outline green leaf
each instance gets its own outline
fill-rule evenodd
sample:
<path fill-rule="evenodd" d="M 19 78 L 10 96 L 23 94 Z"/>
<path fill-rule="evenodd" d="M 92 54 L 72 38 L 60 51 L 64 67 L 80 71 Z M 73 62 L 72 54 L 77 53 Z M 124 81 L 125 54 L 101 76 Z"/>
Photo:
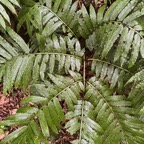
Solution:
<path fill-rule="evenodd" d="M 54 101 L 54 105 L 58 115 L 59 115 L 60 118 L 63 123 L 65 120 L 65 118 L 64 113 L 60 104 L 57 98 L 54 98 L 53 101 Z"/>
<path fill-rule="evenodd" d="M 55 55 L 53 53 L 51 56 L 50 54 L 49 63 L 49 73 L 53 73 L 55 65 Z"/>
<path fill-rule="evenodd" d="M 6 25 L 4 20 L 2 16 L 0 14 L 0 24 L 3 28 L 4 29 L 6 30 Z"/>
<path fill-rule="evenodd" d="M 124 23 L 129 23 L 139 17 L 143 15 L 144 13 L 144 9 L 139 10 L 141 11 L 137 11 L 131 14 L 124 19 Z"/>
<path fill-rule="evenodd" d="M 1 51 L 0 56 L 1 56 L 9 60 L 13 57 L 5 50 L 0 46 L 0 53 Z"/>
<path fill-rule="evenodd" d="M 26 104 L 30 102 L 38 104 L 46 103 L 47 102 L 47 98 L 45 98 L 37 96 L 29 96 L 25 98 L 21 101 L 21 103 Z"/>
<path fill-rule="evenodd" d="M 40 55 L 36 55 L 36 56 L 33 67 L 32 78 L 35 83 L 39 78 L 39 76 L 40 72 L 39 74 L 40 70 L 40 65 L 39 64 L 42 58 L 42 56 Z"/>
<path fill-rule="evenodd" d="M 17 113 L 28 113 L 33 114 L 37 112 L 38 110 L 38 109 L 33 107 L 23 106 L 24 107 L 20 107 L 17 111 Z"/>
<path fill-rule="evenodd" d="M 10 19 L 6 11 L 0 3 L 0 13 L 3 17 L 5 20 L 8 20 L 6 21 L 10 23 Z"/>
<path fill-rule="evenodd" d="M 131 57 L 129 61 L 129 67 L 132 67 L 135 63 L 137 59 L 139 54 L 140 44 L 140 37 L 137 33 L 134 38 L 133 47 L 132 45 L 132 50 Z"/>
<path fill-rule="evenodd" d="M 49 135 L 49 130 L 46 119 L 45 120 L 45 116 L 42 110 L 41 109 L 38 113 L 38 117 L 41 128 L 44 135 L 44 136 L 48 137 L 50 134 Z"/>
<path fill-rule="evenodd" d="M 33 138 L 32 136 L 33 141 L 37 144 L 41 142 L 45 142 L 47 144 L 48 143 L 46 139 L 43 135 L 39 129 L 39 128 L 37 124 L 33 119 L 30 124 L 30 126 L 34 134 Z"/>
<path fill-rule="evenodd" d="M 97 22 L 98 24 L 102 23 L 105 9 L 106 7 L 104 4 L 103 6 L 99 8 L 97 15 Z"/>
<path fill-rule="evenodd" d="M 136 0 L 131 0 L 126 6 L 120 13 L 118 17 L 118 18 L 120 21 L 124 20 L 124 19 L 133 9 L 137 4 L 139 2 Z"/>
<path fill-rule="evenodd" d="M 54 105 L 51 101 L 48 103 L 49 114 L 50 112 L 51 117 L 53 122 L 57 128 L 60 128 L 60 120 L 58 116 L 58 114 Z"/>
<path fill-rule="evenodd" d="M 48 36 L 54 33 L 54 31 L 56 31 L 62 24 L 62 23 L 60 20 L 59 22 L 57 18 L 54 18 L 50 20 L 47 24 L 43 30 L 42 34 L 45 36 Z"/>
<path fill-rule="evenodd" d="M 11 3 L 19 7 L 20 7 L 20 6 L 17 0 L 9 0 Z"/>
<path fill-rule="evenodd" d="M 122 25 L 118 25 L 114 24 L 116 25 L 112 26 L 112 29 L 110 33 L 109 34 L 109 38 L 108 36 L 107 42 L 104 46 L 104 48 L 102 54 L 102 58 L 105 57 L 113 45 L 114 43 L 117 39 L 121 33 L 123 29 L 123 26 Z"/>
<path fill-rule="evenodd" d="M 53 132 L 58 133 L 57 127 L 56 127 L 54 123 L 51 115 L 50 116 L 50 112 L 47 106 L 45 106 L 44 108 L 43 106 L 43 111 L 45 115 L 45 117 L 47 121 L 48 126 L 50 127 Z"/>
<path fill-rule="evenodd" d="M 7 31 L 10 36 L 21 48 L 25 53 L 29 53 L 29 48 L 22 38 L 9 27 L 7 27 Z"/>
<path fill-rule="evenodd" d="M 13 5 L 7 0 L 0 0 L 1 3 L 7 7 L 10 11 L 16 15 L 17 15 L 17 13 Z M 12 2 L 15 3 L 15 0 Z M 17 2 L 17 4 L 18 4 L 18 3 Z"/>
<path fill-rule="evenodd" d="M 140 45 L 140 52 L 143 59 L 144 57 L 144 40 L 142 38 Z"/>
<path fill-rule="evenodd" d="M 113 12 L 114 10 L 118 5 L 121 6 L 120 1 L 121 3 L 121 0 L 117 0 L 109 7 L 104 16 L 104 21 L 108 21 L 112 15 L 113 14 L 114 16 Z M 114 14 L 117 15 L 117 14 L 118 13 Z M 127 0 L 123 0 L 125 1 Z M 123 6 L 123 5 L 122 4 L 122 6 Z M 118 10 L 118 9 L 117 8 L 117 10 Z"/>
<path fill-rule="evenodd" d="M 133 39 L 134 35 L 134 31 L 132 30 L 130 30 L 126 36 L 126 40 L 125 38 L 124 43 L 126 43 L 123 48 L 123 51 L 121 55 L 121 61 L 120 59 L 121 65 L 122 66 L 124 64 L 127 58 L 127 56 L 131 47 L 131 46 Z"/>
<path fill-rule="evenodd" d="M 129 2 L 131 0 L 127 0 L 119 1 L 117 0 L 115 3 L 117 3 L 116 7 L 114 7 L 112 12 L 110 16 L 110 20 L 115 20 L 119 14 L 126 6 Z M 112 4 L 113 6 L 114 4 L 114 3 Z"/>
<path fill-rule="evenodd" d="M 116 84 L 118 80 L 119 74 L 119 70 L 116 68 L 113 74 L 111 81 L 111 88 L 115 88 L 114 87 Z"/>
<path fill-rule="evenodd" d="M 0 43 L 3 49 L 7 51 L 7 52 L 13 56 L 17 56 L 18 54 L 16 50 L 14 49 L 15 48 L 11 46 L 13 45 L 9 45 L 11 44 L 7 42 L 4 38 L 0 37 Z"/>
<path fill-rule="evenodd" d="M 20 3 L 26 6 L 32 7 L 35 3 L 33 0 L 20 0 Z"/>
<path fill-rule="evenodd" d="M 0 142 L 3 144 L 7 144 L 5 143 L 9 142 L 7 143 L 12 142 L 12 140 L 18 137 L 25 132 L 26 132 L 27 128 L 27 126 L 24 126 L 16 130 L 9 135 L 3 140 Z"/>
<path fill-rule="evenodd" d="M 26 56 L 22 59 L 22 63 L 21 61 L 20 66 L 18 69 L 19 69 L 16 75 L 15 84 L 15 85 L 17 88 L 20 84 L 21 79 L 25 71 L 30 59 L 30 57 Z M 16 68 L 16 70 L 17 70 L 17 69 Z"/>
<path fill-rule="evenodd" d="M 96 25 L 96 15 L 94 7 L 91 5 L 90 6 L 90 17 L 93 27 L 97 26 Z"/>

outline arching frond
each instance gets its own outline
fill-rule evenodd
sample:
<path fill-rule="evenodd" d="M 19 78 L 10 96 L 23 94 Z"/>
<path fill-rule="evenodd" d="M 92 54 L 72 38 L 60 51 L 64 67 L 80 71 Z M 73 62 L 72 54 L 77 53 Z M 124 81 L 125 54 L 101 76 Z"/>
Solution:
<path fill-rule="evenodd" d="M 77 19 L 78 15 L 76 13 L 77 6 L 77 2 L 76 1 L 73 5 L 72 2 L 72 0 L 66 1 L 68 0 L 65 0 L 61 1 L 43 1 L 43 3 L 41 4 L 35 3 L 33 2 L 32 6 L 28 7 L 27 7 L 24 9 L 22 11 L 19 16 L 20 22 L 19 20 L 18 28 L 18 30 L 25 21 L 27 26 L 28 32 L 31 36 L 32 34 L 31 23 L 33 27 L 33 28 L 37 29 L 41 32 L 43 36 L 49 36 L 54 33 L 61 31 L 62 29 L 62 27 L 65 32 L 65 28 L 66 29 L 75 36 L 79 34 L 77 32 L 78 24 Z M 60 27 L 61 29 L 59 29 Z"/>
<path fill-rule="evenodd" d="M 3 76 L 4 86 L 4 92 L 5 94 L 8 90 L 9 92 L 14 84 L 15 87 L 21 86 L 25 89 L 31 81 L 35 82 L 40 79 L 43 80 L 48 76 L 47 73 L 47 72 L 52 73 L 55 71 L 59 72 L 62 70 L 66 72 L 67 74 L 70 69 L 74 71 L 76 70 L 78 71 L 80 70 L 81 60 L 79 58 L 72 55 L 57 53 L 47 53 L 41 54 L 33 54 L 22 56 L 16 57 L 12 60 L 6 63 L 5 66 L 3 66 L 2 76 L 1 77 Z M 10 72 L 11 70 L 11 74 Z"/>
<path fill-rule="evenodd" d="M 55 97 L 59 97 L 61 100 L 65 100 L 68 106 L 68 108 L 73 109 L 74 104 L 76 104 L 78 99 L 80 98 L 80 92 L 83 91 L 84 87 L 81 81 L 83 80 L 79 74 L 75 74 L 74 72 L 70 71 L 70 73 L 73 78 L 74 79 L 68 78 L 70 77 L 65 77 L 58 75 L 54 76 L 51 74 L 49 74 L 49 81 L 53 83 L 52 84 L 48 84 L 48 88 L 46 89 L 41 85 L 36 84 L 36 85 L 33 86 L 31 91 L 32 91 L 34 95 L 42 95 L 40 96 L 45 97 L 49 100 L 51 100 Z M 31 97 L 32 96 L 25 98 L 24 102 L 25 101 L 28 102 Z M 35 100 L 36 99 L 32 98 L 31 102 L 34 102 Z M 42 99 L 41 99 L 42 101 L 44 100 Z"/>
<path fill-rule="evenodd" d="M 126 63 L 128 67 L 132 67 L 140 56 L 143 57 L 143 36 L 141 32 L 142 30 L 140 23 L 136 20 L 140 17 L 144 15 L 144 13 L 143 8 L 140 8 L 131 13 L 130 13 L 138 3 L 139 1 L 135 0 L 129 1 L 131 0 L 122 0 L 124 1 L 117 0 L 105 11 L 107 12 L 103 11 L 103 16 L 101 13 L 101 22 L 95 22 L 98 23 L 99 28 L 91 35 L 89 37 L 86 42 L 87 42 L 87 46 L 90 50 L 94 49 L 99 52 L 99 53 L 103 59 L 104 58 L 108 56 L 109 52 L 113 51 L 114 55 L 113 56 L 113 62 L 118 61 L 121 65 L 122 66 Z M 101 9 L 103 8 L 99 9 L 98 13 L 100 16 Z M 94 43 L 98 43 L 95 46 Z M 114 45 L 116 44 L 117 46 Z"/>
<path fill-rule="evenodd" d="M 54 76 L 50 74 L 49 75 L 49 87 L 47 88 L 42 85 L 35 85 L 31 88 L 33 92 L 32 95 L 25 98 L 20 102 L 26 105 L 30 104 L 32 107 L 25 106 L 20 108 L 17 113 L 17 114 L 11 116 L 0 122 L 0 125 L 8 125 L 6 126 L 18 125 L 23 126 L 3 140 L 1 144 L 4 144 L 8 142 L 15 143 L 15 141 L 19 143 L 19 142 L 23 141 L 24 143 L 27 142 L 31 143 L 31 141 L 38 142 L 44 142 L 48 143 L 47 139 L 50 139 L 50 137 L 53 132 L 58 134 L 62 123 L 65 122 L 65 117 L 64 112 L 61 105 L 62 101 L 65 101 L 68 106 L 69 109 L 71 110 L 75 109 L 73 105 L 78 103 L 78 99 L 80 98 L 80 91 L 82 91 L 82 88 L 81 79 L 79 75 L 71 71 L 70 73 L 72 77 L 73 78 L 67 77 L 63 77 L 59 75 Z M 16 134 L 19 135 L 19 138 L 15 137 Z M 39 95 L 35 92 L 39 92 Z M 29 139 L 31 134 L 31 140 Z M 36 108 L 38 106 L 41 108 Z M 27 125 L 26 127 L 22 125 Z M 32 89 L 37 89 L 37 91 L 35 90 Z"/>
<path fill-rule="evenodd" d="M 30 94 L 21 100 L 22 107 L 17 110 L 17 113 L 0 121 L 0 126 L 18 126 L 18 129 L 6 136 L 0 143 L 5 144 L 9 143 L 16 144 L 22 143 L 37 144 L 61 143 L 64 130 L 73 140 L 68 139 L 68 143 L 79 144 L 144 144 L 144 118 L 143 114 L 144 100 L 144 63 L 144 31 L 143 16 L 144 14 L 143 1 L 137 0 L 105 0 L 101 3 L 97 0 L 91 2 L 87 2 L 87 6 L 83 1 L 73 0 L 19 0 L 22 10 L 18 11 L 19 21 L 17 28 L 19 34 L 5 24 L 11 22 L 6 11 L 7 7 L 12 13 L 16 13 L 14 6 L 19 6 L 16 0 L 0 0 L 0 23 L 1 27 L 0 46 L 0 81 L 3 86 L 3 94 L 10 92 L 12 88 L 21 88 L 25 91 L 28 85 Z M 23 40 L 23 30 L 25 35 Z"/>
<path fill-rule="evenodd" d="M 100 125 L 95 122 L 94 119 L 94 108 L 92 104 L 90 102 L 86 101 L 78 101 L 78 105 L 75 105 L 75 110 L 73 111 L 68 112 L 66 115 L 67 118 L 70 119 L 66 124 L 65 127 L 70 134 L 72 135 L 77 132 L 78 134 L 78 135 L 77 139 L 72 142 L 74 144 L 78 144 L 89 143 L 93 144 L 97 142 L 100 143 L 99 135 L 103 130 Z"/>
<path fill-rule="evenodd" d="M 3 78 L 3 82 L 4 86 L 3 88 L 4 93 L 11 90 L 11 89 L 14 85 L 15 87 L 22 86 L 24 90 L 26 88 L 30 82 L 35 82 L 38 80 L 43 80 L 48 77 L 47 73 L 53 73 L 54 71 L 58 73 L 68 73 L 69 70 L 76 71 L 80 71 L 81 62 L 81 58 L 83 55 L 83 51 L 77 39 L 73 38 L 74 39 L 70 39 L 69 37 L 64 38 L 55 36 L 54 34 L 50 39 L 47 39 L 46 48 L 43 50 L 39 49 L 43 52 L 39 53 L 29 53 L 30 49 L 23 39 L 11 29 L 7 27 L 7 31 L 12 41 L 10 41 L 1 37 L 0 38 L 0 45 L 1 43 L 0 50 L 1 50 L 0 57 L 0 63 L 2 68 L 1 71 L 0 78 L 4 77 Z"/>
<path fill-rule="evenodd" d="M 102 82 L 97 80 L 96 77 L 94 77 L 90 79 L 90 80 L 87 84 L 87 89 L 85 97 L 85 99 L 90 101 L 94 106 L 95 108 L 94 113 L 96 114 L 95 121 L 102 127 L 104 131 L 102 139 L 103 143 L 116 143 L 119 141 L 123 142 L 127 142 L 131 144 L 134 143 L 143 143 L 144 139 L 143 138 L 143 132 L 138 130 L 144 126 L 142 126 L 142 122 L 137 118 L 133 116 L 136 114 L 133 108 L 132 107 L 132 102 L 128 100 L 125 96 L 121 95 L 116 95 L 114 94 L 114 90 L 109 87 L 109 86 Z M 135 137 L 132 137 L 134 133 Z M 111 131 L 111 133 L 108 132 Z"/>

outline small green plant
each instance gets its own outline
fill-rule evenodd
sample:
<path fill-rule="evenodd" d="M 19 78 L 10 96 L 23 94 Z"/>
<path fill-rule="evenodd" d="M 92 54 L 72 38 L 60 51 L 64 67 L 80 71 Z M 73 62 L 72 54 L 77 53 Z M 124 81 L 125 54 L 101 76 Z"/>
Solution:
<path fill-rule="evenodd" d="M 83 5 L 79 6 L 79 1 L 65 0 L 19 0 L 19 4 L 14 0 L 0 0 L 1 5 L 3 12 L 0 11 L 2 21 L 0 21 L 1 28 L 0 45 L 0 80 L 3 84 L 3 93 L 5 94 L 11 91 L 13 87 L 17 88 L 20 87 L 25 91 L 30 85 L 30 95 L 20 102 L 25 105 L 18 109 L 17 113 L 0 122 L 1 126 L 21 126 L 16 130 L 9 134 L 6 138 L 1 141 L 1 144 L 16 144 L 20 143 L 37 144 L 43 143 L 48 144 L 60 137 L 61 128 L 65 128 L 71 135 L 76 134 L 75 140 L 69 142 L 75 144 L 144 144 L 144 118 L 140 112 L 144 105 L 144 32 L 143 18 L 144 12 L 144 2 L 140 0 L 128 0 L 104 1 L 103 5 L 98 10 L 92 5 L 85 6 Z M 9 27 L 9 17 L 5 9 L 5 5 L 12 13 L 16 14 L 15 9 L 17 9 L 18 21 L 16 29 Z M 23 29 L 27 29 L 24 37 L 20 32 Z M 65 110 L 62 104 L 66 105 Z"/>

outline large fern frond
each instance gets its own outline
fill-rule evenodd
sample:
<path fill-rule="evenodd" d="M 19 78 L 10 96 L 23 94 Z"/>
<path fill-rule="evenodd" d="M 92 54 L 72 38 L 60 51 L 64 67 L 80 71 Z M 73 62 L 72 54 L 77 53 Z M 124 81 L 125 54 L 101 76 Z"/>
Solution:
<path fill-rule="evenodd" d="M 50 139 L 53 133 L 59 134 L 58 133 L 59 131 L 63 122 L 65 122 L 65 117 L 64 112 L 61 105 L 62 101 L 65 101 L 67 105 L 70 110 L 74 110 L 74 106 L 73 105 L 78 103 L 78 99 L 80 99 L 80 93 L 83 89 L 83 87 L 81 81 L 81 77 L 77 74 L 76 74 L 71 71 L 70 73 L 71 73 L 72 78 L 68 77 L 63 77 L 59 75 L 54 76 L 50 74 L 49 75 L 49 82 L 47 82 L 47 83 L 49 87 L 45 88 L 48 86 L 40 84 L 38 86 L 37 84 L 32 86 L 31 90 L 33 95 L 27 97 L 20 102 L 24 104 L 25 105 L 31 104 L 32 107 L 25 106 L 19 109 L 17 113 L 17 114 L 11 116 L 0 122 L 0 125 L 6 125 L 8 126 L 17 125 L 23 126 L 11 134 L 5 139 L 1 143 L 4 144 L 8 142 L 11 143 L 18 143 L 22 141 L 23 141 L 23 143 L 27 142 L 32 143 L 32 141 L 38 143 L 43 142 L 48 143 L 47 139 Z M 18 139 L 15 135 L 19 135 Z M 36 108 L 39 105 L 40 109 Z M 29 111 L 27 114 L 27 110 Z M 24 126 L 22 125 L 26 125 L 28 126 Z M 31 135 L 31 140 L 30 138 Z"/>
<path fill-rule="evenodd" d="M 86 84 L 88 84 L 86 93 L 85 98 L 85 99 L 90 101 L 94 106 L 95 108 L 94 113 L 96 114 L 95 119 L 96 122 L 102 127 L 104 131 L 102 135 L 102 139 L 103 143 L 112 143 L 114 144 L 120 141 L 123 142 L 127 142 L 131 144 L 134 143 L 140 143 L 142 144 L 144 140 L 142 135 L 144 134 L 143 131 L 139 131 L 143 126 L 142 122 L 137 118 L 133 115 L 138 115 L 135 111 L 132 106 L 132 102 L 127 99 L 124 95 L 116 95 L 114 94 L 114 90 L 109 87 L 110 86 L 104 83 L 105 82 L 100 81 L 95 77 L 94 77 L 90 79 L 90 81 Z M 108 132 L 111 131 L 111 133 Z M 132 136 L 135 135 L 135 137 Z"/>
<path fill-rule="evenodd" d="M 65 39 L 61 37 L 58 40 L 57 36 L 53 35 L 52 36 L 52 40 L 50 37 L 50 42 L 48 42 L 46 48 L 40 53 L 30 53 L 30 49 L 29 47 L 20 36 L 14 32 L 11 28 L 7 27 L 7 32 L 11 39 L 8 40 L 1 37 L 0 39 L 1 44 L 0 49 L 1 49 L 0 60 L 1 68 L 0 77 L 1 81 L 3 76 L 4 92 L 5 93 L 11 90 L 11 89 L 14 85 L 16 87 L 21 86 L 25 89 L 28 85 L 31 82 L 35 82 L 38 80 L 43 80 L 48 77 L 47 73 L 52 73 L 55 71 L 58 73 L 68 73 L 69 70 L 76 71 L 80 71 L 82 57 L 83 55 L 83 51 L 77 39 L 71 39 L 68 37 Z"/>
<path fill-rule="evenodd" d="M 90 50 L 94 49 L 94 50 L 98 51 L 97 55 L 99 54 L 103 58 L 107 58 L 109 53 L 112 52 L 114 53 L 113 58 L 113 62 L 118 62 L 121 66 L 126 65 L 128 66 L 126 67 L 132 67 L 140 56 L 141 57 L 143 58 L 143 34 L 141 33 L 142 29 L 142 28 L 138 21 L 137 20 L 138 18 L 144 15 L 144 11 L 143 8 L 140 8 L 135 10 L 134 7 L 136 7 L 139 2 L 139 1 L 135 0 L 129 1 L 131 0 L 122 0 L 124 1 L 116 0 L 106 11 L 101 11 L 102 7 L 98 10 L 97 16 L 101 16 L 101 22 L 95 20 L 95 22 L 99 28 L 95 30 L 95 31 L 91 36 L 90 34 L 87 40 L 87 46 Z M 97 45 L 92 45 L 97 42 Z M 92 13 L 91 11 L 90 16 Z"/>
<path fill-rule="evenodd" d="M 78 16 L 76 13 L 77 6 L 77 2 L 76 1 L 73 5 L 72 2 L 72 0 L 66 1 L 68 0 L 58 1 L 53 1 L 49 0 L 51 1 L 43 1 L 41 4 L 33 2 L 32 6 L 30 6 L 24 3 L 27 7 L 24 9 L 22 11 L 19 16 L 19 19 L 18 30 L 25 21 L 27 26 L 28 32 L 31 36 L 32 34 L 33 28 L 39 30 L 42 35 L 46 37 L 49 36 L 54 33 L 59 32 L 63 30 L 58 28 L 63 28 L 64 33 L 65 32 L 69 32 L 76 36 L 79 34 L 77 32 L 78 24 L 77 20 Z"/>
<path fill-rule="evenodd" d="M 115 144 L 119 143 L 140 144 L 144 144 L 144 121 L 142 112 L 144 104 L 144 97 L 143 62 L 144 52 L 143 48 L 144 44 L 143 22 L 142 18 L 144 14 L 143 3 L 138 0 L 105 0 L 103 6 L 96 10 L 92 5 L 86 7 L 78 4 L 72 0 L 42 0 L 38 1 L 30 0 L 20 0 L 22 10 L 19 15 L 19 23 L 17 27 L 18 31 L 25 22 L 30 39 L 27 43 L 15 32 L 9 27 L 5 26 L 0 37 L 0 80 L 3 84 L 3 89 L 4 95 L 14 87 L 16 88 L 20 86 L 24 91 L 30 85 L 30 95 L 24 98 L 21 102 L 24 106 L 18 109 L 17 113 L 0 122 L 0 125 L 7 126 L 18 125 L 20 128 L 8 135 L 1 143 L 3 144 L 10 143 L 15 144 L 27 142 L 31 144 L 47 143 L 51 143 L 61 136 L 61 128 L 67 130 L 68 133 L 75 136 L 75 140 L 69 142 L 76 144 Z M 14 4 L 12 0 L 8 1 Z"/>

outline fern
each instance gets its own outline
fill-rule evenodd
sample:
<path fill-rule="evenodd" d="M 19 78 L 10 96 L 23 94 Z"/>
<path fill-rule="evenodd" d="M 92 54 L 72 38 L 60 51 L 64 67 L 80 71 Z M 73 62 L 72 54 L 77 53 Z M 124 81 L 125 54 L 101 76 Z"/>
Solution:
<path fill-rule="evenodd" d="M 141 34 L 141 30 L 137 29 L 138 28 L 134 25 L 136 19 L 144 14 L 141 13 L 143 13 L 141 8 L 136 10 L 136 11 L 131 14 L 129 14 L 138 3 L 138 1 L 134 0 L 129 3 L 128 4 L 129 0 L 127 1 L 115 1 L 107 11 L 103 11 L 103 16 L 101 13 L 101 23 L 103 23 L 103 25 L 98 25 L 99 29 L 97 30 L 92 35 L 91 34 L 87 40 L 88 45 L 87 46 L 88 48 L 93 49 L 94 47 L 88 44 L 95 39 L 91 37 L 99 37 L 98 40 L 98 46 L 97 48 L 95 47 L 96 50 L 100 48 L 103 49 L 100 53 L 102 57 L 102 58 L 106 58 L 110 51 L 113 47 L 115 43 L 118 43 L 117 47 L 115 47 L 116 51 L 115 50 L 115 55 L 113 61 L 119 61 L 120 65 L 126 64 L 128 60 L 129 61 L 127 65 L 129 66 L 127 67 L 132 67 L 135 63 L 139 56 L 143 57 L 142 53 L 143 41 L 143 37 Z M 114 7 L 116 11 L 113 12 Z M 130 8 L 131 6 L 132 10 Z M 99 12 L 98 13 L 100 16 Z M 99 19 L 98 22 L 99 24 Z"/>
<path fill-rule="evenodd" d="M 144 91 L 143 66 L 144 51 L 143 18 L 144 13 L 143 2 L 136 0 L 105 0 L 103 5 L 99 8 L 89 3 L 86 7 L 85 4 L 80 5 L 79 1 L 65 0 L 61 1 L 57 0 L 30 1 L 24 0 L 20 0 L 19 3 L 15 0 L 4 1 L 0 0 L 0 5 L 2 12 L 0 11 L 1 20 L 0 53 L 0 81 L 3 85 L 3 94 L 9 93 L 13 87 L 17 88 L 20 87 L 25 91 L 30 85 L 30 95 L 24 98 L 21 102 L 24 106 L 18 109 L 17 113 L 1 121 L 0 125 L 5 126 L 19 126 L 19 128 L 10 134 L 1 141 L 2 144 L 10 143 L 14 144 L 23 143 L 37 144 L 42 143 L 47 144 L 55 142 L 61 135 L 61 130 L 64 129 L 71 135 L 75 135 L 75 140 L 69 142 L 75 144 L 116 144 L 120 143 L 137 144 L 144 144 L 144 120 L 143 115 L 144 99 L 143 95 Z M 18 16 L 17 33 L 9 26 L 10 18 L 5 8 L 5 5 L 12 13 L 16 14 L 15 6 L 21 7 L 21 10 L 17 12 Z M 28 38 L 27 43 L 21 33 L 20 29 L 26 29 L 25 34 Z"/>
<path fill-rule="evenodd" d="M 114 96 L 113 91 L 107 84 L 106 86 L 103 82 L 99 81 L 94 77 L 88 83 L 88 89 L 86 94 L 85 99 L 89 99 L 95 106 L 96 120 L 101 127 L 103 127 L 104 131 L 103 138 L 103 143 L 109 143 L 107 142 L 113 143 L 113 140 L 115 144 L 116 143 L 121 139 L 122 141 L 122 139 L 128 142 L 128 143 L 132 143 L 131 139 L 128 139 L 132 136 L 131 133 L 129 133 L 130 128 L 131 130 L 131 132 L 136 134 L 139 138 L 140 135 L 143 135 L 143 131 L 142 134 L 139 130 L 138 125 L 133 126 L 133 122 L 139 121 L 139 119 L 132 116 L 136 114 L 135 113 L 134 109 L 131 108 L 132 102 L 127 100 L 126 99 L 124 96 L 120 95 L 115 95 Z M 135 139 L 134 141 L 138 143 L 142 143 L 143 141 L 143 139 Z M 127 129 L 126 128 L 128 124 L 129 126 L 129 130 Z M 95 101 L 92 100 L 95 99 Z M 108 132 L 111 131 L 111 133 Z"/>
<path fill-rule="evenodd" d="M 85 142 L 93 143 L 100 142 L 99 134 L 102 133 L 103 130 L 100 125 L 96 123 L 93 119 L 94 119 L 93 114 L 94 108 L 92 104 L 86 101 L 78 101 L 78 105 L 75 106 L 75 111 L 74 111 L 67 113 L 66 117 L 71 119 L 71 120 L 67 122 L 65 126 L 70 133 L 70 134 L 74 134 L 75 132 L 79 131 L 79 134 L 78 139 L 73 141 L 72 143 L 87 143 Z"/>
<path fill-rule="evenodd" d="M 15 9 L 14 5 L 18 7 L 20 7 L 19 2 L 18 4 L 17 0 L 8 0 L 10 1 L 6 0 L 1 0 L 0 3 L 0 24 L 3 29 L 6 29 L 6 23 L 7 21 L 10 25 L 11 23 L 10 18 L 6 10 L 5 9 L 6 6 L 10 11 L 11 12 L 16 15 L 17 15 L 16 9 Z"/>

